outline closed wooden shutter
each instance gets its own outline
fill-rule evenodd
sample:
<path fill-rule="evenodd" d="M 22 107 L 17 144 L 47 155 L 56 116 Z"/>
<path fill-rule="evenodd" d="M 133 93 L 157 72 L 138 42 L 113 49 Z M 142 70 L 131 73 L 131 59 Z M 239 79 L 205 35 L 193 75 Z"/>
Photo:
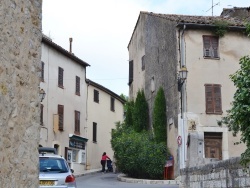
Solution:
<path fill-rule="evenodd" d="M 80 134 L 80 112 L 79 111 L 75 111 L 75 132 L 76 134 Z"/>
<path fill-rule="evenodd" d="M 207 84 L 206 86 L 205 84 L 205 89 L 206 105 L 206 113 L 214 113 L 213 102 L 213 86 L 211 84 Z"/>
<path fill-rule="evenodd" d="M 94 91 L 94 101 L 98 103 L 99 103 L 99 91 L 95 90 Z"/>
<path fill-rule="evenodd" d="M 59 130 L 63 131 L 61 130 L 63 130 L 64 118 L 64 106 L 62 105 L 58 105 L 58 109 L 59 121 Z"/>
<path fill-rule="evenodd" d="M 129 84 L 128 82 L 129 86 L 133 81 L 133 60 L 132 60 L 130 61 L 129 62 Z"/>
<path fill-rule="evenodd" d="M 80 77 L 76 76 L 76 95 L 80 95 Z"/>
<path fill-rule="evenodd" d="M 214 58 L 218 58 L 219 57 L 218 54 L 218 37 L 211 37 L 211 41 L 212 51 L 212 55 Z"/>
<path fill-rule="evenodd" d="M 93 142 L 96 142 L 97 140 L 97 123 L 93 122 Z"/>
<path fill-rule="evenodd" d="M 222 110 L 221 95 L 221 85 L 217 84 L 206 84 L 205 87 L 206 106 L 206 113 L 209 114 L 222 114 Z"/>
<path fill-rule="evenodd" d="M 216 113 L 220 113 L 218 114 L 222 113 L 221 97 L 221 86 L 219 85 L 214 85 L 213 90 L 214 88 L 214 112 Z"/>
<path fill-rule="evenodd" d="M 111 100 L 111 104 L 110 109 L 112 111 L 115 111 L 115 100 L 112 96 L 110 102 Z"/>
<path fill-rule="evenodd" d="M 40 109 L 40 124 L 43 125 L 43 108 L 44 108 L 43 104 L 41 104 Z"/>
<path fill-rule="evenodd" d="M 59 66 L 58 73 L 58 85 L 59 87 L 63 87 L 63 72 L 64 70 L 60 67 Z"/>

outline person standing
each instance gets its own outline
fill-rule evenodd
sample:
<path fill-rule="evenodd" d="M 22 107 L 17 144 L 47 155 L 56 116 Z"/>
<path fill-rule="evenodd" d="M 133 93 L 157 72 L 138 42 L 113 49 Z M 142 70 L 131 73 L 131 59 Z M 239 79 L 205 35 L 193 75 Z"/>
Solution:
<path fill-rule="evenodd" d="M 103 172 L 105 172 L 106 160 L 109 159 L 110 159 L 106 154 L 106 152 L 104 152 L 101 159 L 102 171 Z"/>

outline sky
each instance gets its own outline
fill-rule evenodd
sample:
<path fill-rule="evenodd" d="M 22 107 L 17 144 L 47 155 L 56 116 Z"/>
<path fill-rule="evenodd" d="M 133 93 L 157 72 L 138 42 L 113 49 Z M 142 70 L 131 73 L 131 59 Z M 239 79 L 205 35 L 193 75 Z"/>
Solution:
<path fill-rule="evenodd" d="M 140 11 L 145 11 L 157 13 L 168 14 L 196 15 L 207 16 L 219 16 L 223 8 L 246 7 L 250 6 L 249 0 L 43 0 L 42 15 L 42 30 L 44 34 L 50 37 L 52 41 L 69 51 L 69 38 L 73 38 L 72 47 L 72 52 L 76 56 L 90 65 L 86 70 L 86 77 L 91 80 L 103 86 L 119 95 L 122 94 L 128 96 L 129 91 L 128 82 L 128 73 L 129 57 L 127 47 L 137 21 Z"/>

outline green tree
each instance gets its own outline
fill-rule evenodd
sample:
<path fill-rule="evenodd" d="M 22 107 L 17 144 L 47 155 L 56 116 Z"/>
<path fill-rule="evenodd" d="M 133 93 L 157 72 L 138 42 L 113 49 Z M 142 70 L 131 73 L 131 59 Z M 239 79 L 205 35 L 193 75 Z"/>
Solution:
<path fill-rule="evenodd" d="M 125 112 L 125 119 L 124 121 L 126 126 L 133 126 L 133 116 L 134 102 L 132 99 L 131 101 L 127 101 L 125 104 L 126 111 Z"/>
<path fill-rule="evenodd" d="M 166 114 L 166 102 L 163 88 L 161 86 L 157 93 L 154 103 L 153 116 L 153 126 L 154 134 L 156 142 L 165 142 L 166 144 L 167 138 L 167 134 L 166 123 L 167 119 Z"/>
<path fill-rule="evenodd" d="M 133 111 L 133 122 L 134 130 L 138 132 L 141 132 L 143 130 L 147 130 L 149 126 L 148 117 L 148 104 L 145 97 L 144 91 L 139 90 L 137 93 L 137 95 L 134 106 Z"/>
<path fill-rule="evenodd" d="M 231 109 L 227 111 L 227 113 L 226 117 L 223 117 L 221 122 L 219 122 L 226 125 L 230 128 L 228 129 L 233 132 L 233 135 L 236 135 L 237 133 L 241 133 L 241 142 L 245 143 L 247 147 L 247 148 L 244 153 L 241 154 L 241 162 L 244 166 L 245 165 L 249 164 L 250 160 L 250 60 L 249 56 L 245 56 L 240 59 L 239 65 L 240 63 L 240 69 L 230 76 L 231 79 L 236 87 L 236 92 L 235 92 L 233 100 Z"/>

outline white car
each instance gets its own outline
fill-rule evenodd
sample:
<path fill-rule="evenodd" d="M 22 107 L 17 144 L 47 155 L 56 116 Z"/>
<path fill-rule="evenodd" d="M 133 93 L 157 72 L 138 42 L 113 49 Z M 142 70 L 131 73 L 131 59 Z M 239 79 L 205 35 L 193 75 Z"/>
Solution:
<path fill-rule="evenodd" d="M 67 161 L 61 156 L 56 154 L 55 153 L 55 152 L 51 153 L 47 152 L 49 151 L 48 147 L 43 150 L 43 148 L 39 148 L 39 152 L 40 170 L 39 176 L 40 188 L 54 188 L 58 187 L 63 188 L 76 188 L 76 180 L 73 174 L 73 170 L 69 168 Z M 51 151 L 55 151 L 53 149 L 52 147 Z"/>

